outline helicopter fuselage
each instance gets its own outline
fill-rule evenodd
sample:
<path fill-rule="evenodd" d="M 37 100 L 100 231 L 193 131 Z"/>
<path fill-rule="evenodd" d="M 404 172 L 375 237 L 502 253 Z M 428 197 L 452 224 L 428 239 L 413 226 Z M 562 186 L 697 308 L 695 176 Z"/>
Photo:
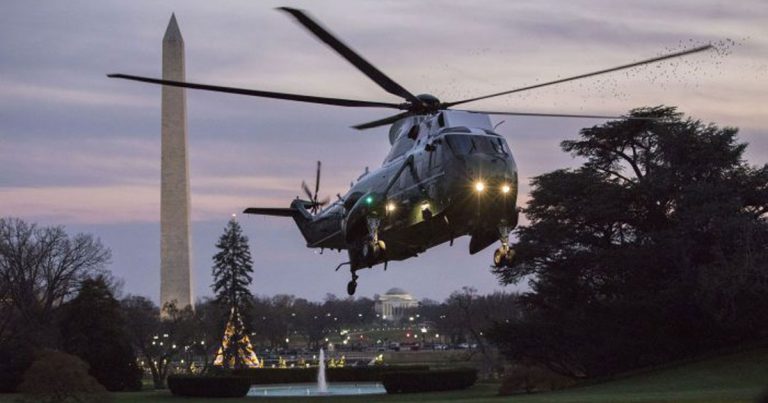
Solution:
<path fill-rule="evenodd" d="M 518 215 L 516 204 L 518 181 L 515 163 L 505 139 L 494 132 L 487 115 L 456 111 L 443 111 L 437 114 L 411 116 L 395 123 L 390 131 L 391 151 L 380 168 L 364 173 L 341 198 L 314 216 L 304 214 L 295 217 L 310 248 L 348 249 L 352 271 L 387 261 L 408 259 L 432 247 L 465 235 L 471 235 L 470 252 L 476 253 L 499 239 L 497 227 L 503 222 L 514 229 Z M 365 256 L 365 246 L 371 239 L 370 218 L 378 221 L 376 238 L 387 246 L 384 254 Z M 303 210 L 303 203 L 297 200 L 292 207 Z"/>

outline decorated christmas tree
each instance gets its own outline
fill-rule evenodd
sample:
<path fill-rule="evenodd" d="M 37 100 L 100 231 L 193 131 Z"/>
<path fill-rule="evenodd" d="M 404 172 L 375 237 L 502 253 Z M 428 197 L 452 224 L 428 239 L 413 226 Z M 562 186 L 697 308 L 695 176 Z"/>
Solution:
<path fill-rule="evenodd" d="M 230 368 L 239 368 L 246 367 L 251 368 L 262 367 L 264 363 L 259 360 L 254 351 L 244 327 L 242 320 L 236 308 L 232 307 L 229 320 L 225 329 L 222 343 L 217 352 L 214 362 L 214 366 L 220 366 Z"/>

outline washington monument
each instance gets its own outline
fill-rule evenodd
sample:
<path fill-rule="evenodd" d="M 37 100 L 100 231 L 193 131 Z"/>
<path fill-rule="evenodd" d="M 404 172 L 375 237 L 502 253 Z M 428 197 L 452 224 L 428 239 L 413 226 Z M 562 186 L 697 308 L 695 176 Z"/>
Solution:
<path fill-rule="evenodd" d="M 189 166 L 187 154 L 186 90 L 178 87 L 162 86 L 162 107 L 161 129 L 162 133 L 161 170 L 161 283 L 160 302 L 162 307 L 174 301 L 179 309 L 192 305 L 190 247 L 190 209 Z M 184 43 L 175 16 L 172 15 L 163 39 L 162 66 L 162 75 L 165 80 L 185 81 Z"/>

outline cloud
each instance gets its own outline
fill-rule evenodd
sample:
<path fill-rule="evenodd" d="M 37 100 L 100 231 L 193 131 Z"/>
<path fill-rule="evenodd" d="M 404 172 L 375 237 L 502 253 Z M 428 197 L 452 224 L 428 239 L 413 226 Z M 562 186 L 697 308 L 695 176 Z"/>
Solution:
<path fill-rule="evenodd" d="M 399 102 L 274 8 L 283 2 L 148 1 L 48 1 L 38 5 L 13 0 L 4 2 L 0 22 L 0 204 L 5 214 L 107 234 L 116 258 L 112 269 L 126 277 L 127 290 L 146 294 L 149 265 L 160 260 L 154 242 L 159 239 L 160 87 L 105 78 L 105 73 L 120 72 L 154 76 L 160 75 L 161 39 L 171 12 L 175 11 L 186 43 L 187 76 L 190 80 L 268 90 Z M 604 0 L 541 2 L 480 1 L 475 3 L 434 1 L 326 2 L 297 1 L 291 4 L 309 11 L 388 75 L 416 93 L 430 92 L 445 100 L 461 99 L 634 61 L 694 43 L 734 39 L 727 52 L 694 56 L 680 61 L 474 103 L 467 108 L 543 112 L 622 114 L 634 107 L 662 104 L 678 105 L 683 112 L 704 121 L 740 127 L 742 139 L 751 142 L 746 155 L 756 165 L 768 160 L 768 125 L 764 107 L 768 84 L 768 38 L 764 36 L 768 5 L 760 0 L 738 2 L 686 0 L 682 1 L 619 2 Z M 195 237 L 201 251 L 195 270 L 205 279 L 209 249 L 229 214 L 248 206 L 285 206 L 299 193 L 301 180 L 313 181 L 315 160 L 323 160 L 322 194 L 343 193 L 365 167 L 376 168 L 387 153 L 386 127 L 360 133 L 348 126 L 385 116 L 392 111 L 365 108 L 347 109 L 201 92 L 188 91 L 190 169 Z M 328 271 L 345 256 L 317 255 L 306 249 L 290 220 L 243 218 L 260 259 L 264 259 L 262 283 L 253 288 L 262 293 L 287 292 L 320 297 L 328 290 L 341 290 L 348 274 Z M 380 292 L 390 286 L 414 285 L 408 291 L 438 299 L 462 285 L 477 285 L 482 291 L 496 288 L 495 278 L 487 273 L 488 256 L 467 256 L 465 238 L 455 248 L 439 247 L 419 258 L 392 266 L 389 272 L 369 271 L 361 284 L 361 293 Z M 580 163 L 560 151 L 559 142 L 600 121 L 530 118 L 493 117 L 510 144 L 520 169 L 521 203 L 527 199 L 528 180 L 535 175 Z M 198 291 L 207 292 L 204 279 Z"/>
<path fill-rule="evenodd" d="M 37 103 L 66 103 L 84 106 L 119 107 L 128 107 L 157 108 L 157 101 L 144 97 L 127 94 L 109 93 L 79 89 L 64 88 L 47 85 L 13 82 L 5 80 L 0 80 L 0 87 L 4 88 L 0 101 L 5 103 L 16 102 L 20 99 Z"/>

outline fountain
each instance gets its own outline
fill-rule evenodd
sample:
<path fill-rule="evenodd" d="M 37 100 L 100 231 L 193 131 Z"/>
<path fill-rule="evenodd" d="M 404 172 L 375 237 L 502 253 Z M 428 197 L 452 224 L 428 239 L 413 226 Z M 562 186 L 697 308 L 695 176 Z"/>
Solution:
<path fill-rule="evenodd" d="M 325 364 L 325 356 L 323 348 L 320 348 L 319 353 L 319 363 L 318 370 L 317 383 L 318 393 L 323 394 L 328 394 L 328 386 L 326 381 Z"/>
<path fill-rule="evenodd" d="M 345 395 L 384 394 L 386 392 L 382 384 L 378 382 L 336 382 L 331 386 L 327 385 L 326 374 L 325 351 L 321 348 L 318 355 L 318 362 L 317 383 L 280 384 L 251 386 L 248 396 L 312 396 Z M 284 369 L 288 372 L 292 369 Z"/>
<path fill-rule="evenodd" d="M 320 348 L 320 354 L 318 357 L 319 361 L 317 365 L 317 393 L 328 393 L 328 382 L 325 381 L 325 352 L 321 346 Z"/>

